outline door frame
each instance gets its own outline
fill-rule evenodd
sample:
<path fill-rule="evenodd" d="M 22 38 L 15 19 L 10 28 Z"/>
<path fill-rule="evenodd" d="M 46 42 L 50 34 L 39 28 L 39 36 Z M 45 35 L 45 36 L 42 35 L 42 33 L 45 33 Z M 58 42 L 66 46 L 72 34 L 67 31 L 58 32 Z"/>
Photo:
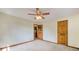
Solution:
<path fill-rule="evenodd" d="M 38 36 L 38 29 L 39 31 L 38 26 L 41 25 L 42 27 L 42 39 L 39 40 L 43 40 L 43 24 L 33 24 L 33 28 L 34 32 L 33 30 L 34 34 L 33 32 L 34 36 L 34 41 L 35 39 L 39 39 Z M 37 37 L 37 38 L 35 36 L 35 31 L 34 27 L 37 26 L 37 35 L 36 33 Z"/>

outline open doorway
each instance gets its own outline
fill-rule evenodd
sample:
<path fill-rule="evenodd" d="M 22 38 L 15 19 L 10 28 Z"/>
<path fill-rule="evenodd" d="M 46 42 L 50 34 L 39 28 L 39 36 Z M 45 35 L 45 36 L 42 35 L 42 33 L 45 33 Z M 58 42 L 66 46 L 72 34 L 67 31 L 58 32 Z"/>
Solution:
<path fill-rule="evenodd" d="M 42 41 L 43 37 L 43 25 L 34 24 L 34 39 L 41 39 Z"/>

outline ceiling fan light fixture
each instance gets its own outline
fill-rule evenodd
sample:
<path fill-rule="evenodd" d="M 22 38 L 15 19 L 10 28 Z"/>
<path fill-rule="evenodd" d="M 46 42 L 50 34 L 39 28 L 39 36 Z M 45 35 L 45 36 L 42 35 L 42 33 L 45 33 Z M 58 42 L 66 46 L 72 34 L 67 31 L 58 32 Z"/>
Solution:
<path fill-rule="evenodd" d="M 49 12 L 44 13 L 39 10 L 41 9 L 37 8 L 36 9 L 36 10 L 34 14 L 30 13 L 27 15 L 34 15 L 35 16 L 34 19 L 41 20 L 41 19 L 45 19 L 44 15 L 45 17 L 45 15 L 49 15 Z"/>

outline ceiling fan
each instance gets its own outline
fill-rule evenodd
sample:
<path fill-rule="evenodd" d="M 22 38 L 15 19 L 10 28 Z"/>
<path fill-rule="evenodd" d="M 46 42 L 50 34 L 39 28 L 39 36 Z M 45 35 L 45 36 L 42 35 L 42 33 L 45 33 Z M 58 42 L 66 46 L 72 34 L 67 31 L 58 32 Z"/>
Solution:
<path fill-rule="evenodd" d="M 39 10 L 41 9 L 37 8 L 36 9 L 34 14 L 30 13 L 27 14 L 30 15 L 34 15 L 35 17 L 35 19 L 45 19 L 44 15 L 45 17 L 45 15 L 49 15 L 49 12 L 44 13 Z"/>

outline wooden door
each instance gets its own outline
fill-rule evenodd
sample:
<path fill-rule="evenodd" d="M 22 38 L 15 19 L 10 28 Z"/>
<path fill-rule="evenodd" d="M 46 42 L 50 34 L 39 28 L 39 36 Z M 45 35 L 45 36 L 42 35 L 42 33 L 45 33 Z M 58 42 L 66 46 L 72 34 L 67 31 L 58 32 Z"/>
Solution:
<path fill-rule="evenodd" d="M 62 21 L 58 21 L 57 24 L 57 30 L 58 40 L 58 44 L 68 45 L 68 21 L 66 20 Z"/>
<path fill-rule="evenodd" d="M 34 25 L 34 39 L 43 39 L 43 25 L 34 24 L 33 27 Z"/>
<path fill-rule="evenodd" d="M 38 25 L 37 34 L 38 39 L 43 39 L 43 25 Z"/>

